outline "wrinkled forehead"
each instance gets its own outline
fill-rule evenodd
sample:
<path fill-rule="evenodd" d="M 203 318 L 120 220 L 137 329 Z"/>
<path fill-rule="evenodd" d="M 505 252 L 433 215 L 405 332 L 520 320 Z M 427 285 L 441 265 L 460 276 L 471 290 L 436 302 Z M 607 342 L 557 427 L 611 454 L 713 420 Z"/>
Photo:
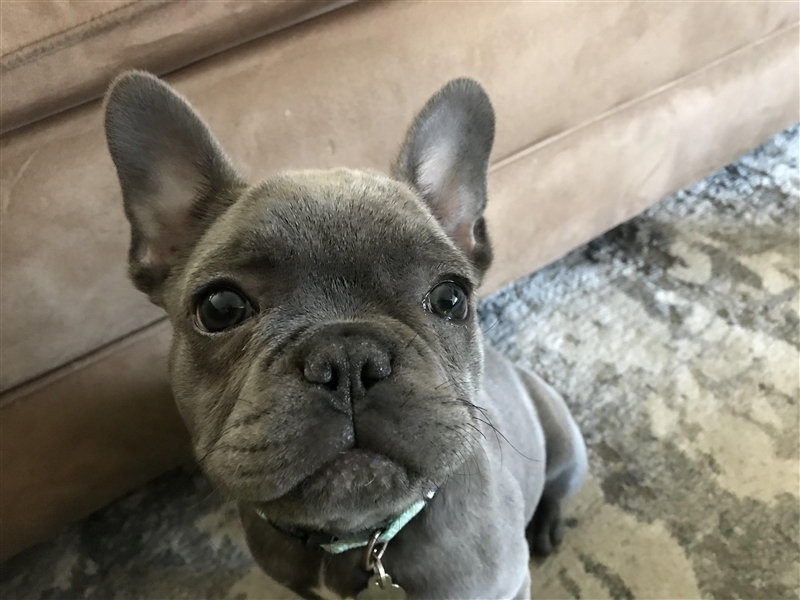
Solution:
<path fill-rule="evenodd" d="M 420 199 L 406 185 L 376 174 L 341 169 L 330 171 L 306 171 L 275 176 L 252 188 L 208 230 L 199 243 L 186 272 L 190 285 L 214 273 L 242 269 L 264 269 L 286 267 L 308 273 L 324 273 L 327 277 L 346 276 L 367 278 L 375 270 L 400 273 L 407 269 L 410 262 L 444 273 L 455 273 L 472 281 L 475 275 L 470 263 L 447 236 Z"/>

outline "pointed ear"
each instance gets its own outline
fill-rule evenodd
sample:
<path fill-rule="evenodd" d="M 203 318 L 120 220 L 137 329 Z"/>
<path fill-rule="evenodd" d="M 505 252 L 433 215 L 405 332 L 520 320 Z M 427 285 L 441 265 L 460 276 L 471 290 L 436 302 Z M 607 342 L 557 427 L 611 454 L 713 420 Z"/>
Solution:
<path fill-rule="evenodd" d="M 409 130 L 393 169 L 393 175 L 411 185 L 422 197 L 448 234 L 482 272 L 491 263 L 491 251 L 483 215 L 487 200 L 487 172 L 494 135 L 494 112 L 487 94 L 477 82 L 469 79 L 457 79 L 448 83 L 429 100 L 416 118 Z"/>
<path fill-rule="evenodd" d="M 145 72 L 127 72 L 118 77 L 110 86 L 105 103 L 105 129 L 108 147 L 120 181 L 126 215 L 131 225 L 130 274 L 136 286 L 149 295 L 155 304 L 162 304 L 162 287 L 169 274 L 188 254 L 207 227 L 232 204 L 244 183 L 206 125 L 188 103 L 165 83 Z"/>

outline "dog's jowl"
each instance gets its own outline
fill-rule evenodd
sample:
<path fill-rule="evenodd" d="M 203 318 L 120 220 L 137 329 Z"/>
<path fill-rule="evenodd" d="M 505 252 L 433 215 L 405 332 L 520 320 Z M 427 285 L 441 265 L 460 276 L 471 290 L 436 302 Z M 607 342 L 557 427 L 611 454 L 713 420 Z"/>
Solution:
<path fill-rule="evenodd" d="M 410 127 L 389 175 L 347 169 L 282 173 L 255 184 L 245 181 L 190 104 L 155 77 L 135 71 L 118 77 L 108 92 L 105 117 L 108 144 L 121 184 L 125 212 L 131 225 L 130 274 L 135 285 L 168 313 L 174 331 L 169 364 L 175 400 L 191 434 L 197 460 L 214 485 L 237 502 L 252 555 L 270 576 L 306 597 L 316 598 L 322 588 L 348 598 L 529 598 L 529 552 L 548 554 L 560 542 L 560 502 L 579 487 L 587 470 L 583 440 L 562 399 L 538 377 L 516 367 L 484 345 L 476 316 L 476 291 L 492 257 L 485 217 L 487 168 L 494 135 L 494 113 L 486 93 L 474 80 L 452 80 L 429 100 Z"/>

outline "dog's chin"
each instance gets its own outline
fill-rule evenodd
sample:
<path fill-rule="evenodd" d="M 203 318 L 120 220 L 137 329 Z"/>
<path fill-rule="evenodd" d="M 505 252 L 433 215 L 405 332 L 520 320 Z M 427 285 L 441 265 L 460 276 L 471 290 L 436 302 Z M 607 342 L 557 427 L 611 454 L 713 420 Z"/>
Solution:
<path fill-rule="evenodd" d="M 314 531 L 318 531 L 340 536 L 366 530 L 373 530 L 385 525 L 416 502 L 427 497 L 435 485 L 432 481 L 413 477 L 400 465 L 382 454 L 362 449 L 353 449 L 342 453 L 281 497 L 268 501 L 254 504 L 265 517 L 274 522 Z"/>

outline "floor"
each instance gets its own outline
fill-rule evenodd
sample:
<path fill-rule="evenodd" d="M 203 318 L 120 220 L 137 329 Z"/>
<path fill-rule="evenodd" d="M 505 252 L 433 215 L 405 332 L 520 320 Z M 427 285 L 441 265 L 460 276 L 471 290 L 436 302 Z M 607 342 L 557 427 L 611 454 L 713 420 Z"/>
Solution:
<path fill-rule="evenodd" d="M 546 268 L 486 299 L 480 310 L 489 341 L 519 363 L 535 370 L 565 395 L 586 437 L 590 456 L 590 479 L 568 507 L 570 529 L 558 554 L 532 566 L 534 598 L 797 598 L 800 591 L 800 473 L 798 383 L 800 375 L 798 322 L 800 194 L 798 171 L 799 128 L 795 126 L 750 154 Z M 164 476 L 74 526 L 52 541 L 26 552 L 3 565 L 0 580 L 3 598 L 288 598 L 252 565 L 231 506 L 216 495 L 195 468 L 187 467 Z"/>

